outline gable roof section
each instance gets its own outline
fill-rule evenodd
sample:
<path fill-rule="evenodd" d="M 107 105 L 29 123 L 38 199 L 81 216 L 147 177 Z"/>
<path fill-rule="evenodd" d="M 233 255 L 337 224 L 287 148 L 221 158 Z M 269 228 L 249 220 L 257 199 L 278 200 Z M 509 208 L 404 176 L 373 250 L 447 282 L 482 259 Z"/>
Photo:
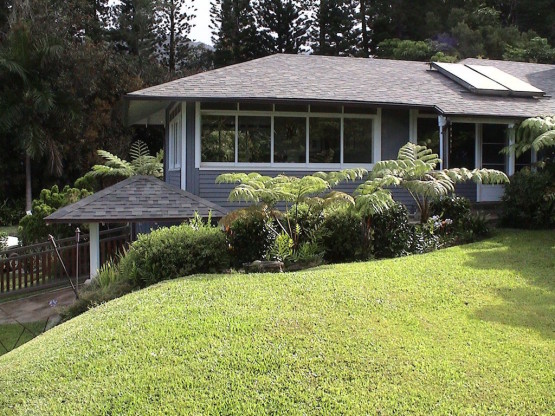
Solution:
<path fill-rule="evenodd" d="M 260 100 L 267 101 L 314 101 L 350 103 L 364 103 L 378 105 L 434 108 L 447 115 L 525 117 L 555 112 L 555 101 L 552 97 L 540 98 L 496 97 L 478 96 L 469 92 L 452 80 L 435 71 L 430 71 L 429 63 L 395 60 L 335 57 L 308 55 L 283 55 L 279 54 L 198 74 L 128 94 L 127 98 L 131 100 L 165 99 L 169 100 L 216 101 Z M 474 59 L 467 59 L 460 63 L 491 65 L 541 89 L 551 96 L 555 95 L 555 65 L 536 64 Z"/>
<path fill-rule="evenodd" d="M 220 217 L 226 214 L 226 210 L 218 205 L 150 176 L 134 176 L 98 192 L 73 204 L 69 205 L 58 210 L 45 219 L 47 223 L 105 223 L 151 221 L 163 221 L 182 220 L 193 217 L 196 211 L 202 217 L 207 217 L 212 210 L 214 217 Z"/>

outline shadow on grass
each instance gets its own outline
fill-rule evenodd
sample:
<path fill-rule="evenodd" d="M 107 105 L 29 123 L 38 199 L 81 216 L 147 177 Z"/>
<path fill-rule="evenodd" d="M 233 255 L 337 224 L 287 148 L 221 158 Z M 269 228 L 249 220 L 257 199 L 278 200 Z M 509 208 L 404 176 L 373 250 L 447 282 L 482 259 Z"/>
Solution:
<path fill-rule="evenodd" d="M 496 322 L 515 327 L 522 327 L 530 329 L 550 339 L 555 339 L 555 231 L 526 231 L 504 230 L 498 235 L 483 244 L 481 248 L 470 252 L 471 260 L 466 263 L 469 268 L 491 271 L 494 278 L 496 271 L 505 273 L 514 273 L 516 278 L 521 278 L 526 281 L 526 285 L 508 285 L 491 289 L 503 302 L 497 305 L 486 306 L 476 311 L 474 315 L 477 319 L 490 322 Z"/>

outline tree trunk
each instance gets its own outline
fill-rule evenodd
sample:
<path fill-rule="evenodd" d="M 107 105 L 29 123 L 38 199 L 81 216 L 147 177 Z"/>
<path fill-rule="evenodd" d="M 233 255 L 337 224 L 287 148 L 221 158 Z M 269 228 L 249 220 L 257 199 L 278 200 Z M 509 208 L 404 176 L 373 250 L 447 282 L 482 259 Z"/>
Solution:
<path fill-rule="evenodd" d="M 32 207 L 32 198 L 31 175 L 31 159 L 30 157 L 27 153 L 25 156 L 25 160 L 26 182 L 26 212 L 31 211 Z"/>
<path fill-rule="evenodd" d="M 369 44 L 368 33 L 366 4 L 366 0 L 360 0 L 360 10 L 362 29 L 362 51 L 364 59 L 369 57 Z"/>

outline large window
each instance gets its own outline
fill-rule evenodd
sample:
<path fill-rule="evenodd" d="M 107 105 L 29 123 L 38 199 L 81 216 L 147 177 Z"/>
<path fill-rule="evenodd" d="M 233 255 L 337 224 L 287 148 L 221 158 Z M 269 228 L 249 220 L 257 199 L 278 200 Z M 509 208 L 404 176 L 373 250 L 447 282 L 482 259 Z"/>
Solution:
<path fill-rule="evenodd" d="M 263 163 L 269 163 L 271 160 L 271 117 L 254 117 L 238 116 L 238 162 Z"/>
<path fill-rule="evenodd" d="M 437 116 L 433 118 L 425 117 L 427 118 L 419 117 L 417 120 L 417 141 L 419 145 L 426 146 L 427 148 L 432 150 L 432 152 L 438 155 L 440 154 L 440 138 L 439 131 L 438 120 Z"/>
<path fill-rule="evenodd" d="M 357 118 L 344 118 L 344 137 L 343 141 L 344 157 L 343 163 L 349 163 L 362 164 L 367 163 L 372 160 L 373 123 L 372 119 Z"/>
<path fill-rule="evenodd" d="M 306 118 L 300 117 L 274 117 L 274 163 L 304 163 L 306 159 Z"/>
<path fill-rule="evenodd" d="M 452 123 L 450 130 L 449 142 L 448 167 L 451 168 L 459 168 L 463 167 L 471 169 L 475 168 L 475 146 L 476 128 L 474 123 Z"/>
<path fill-rule="evenodd" d="M 208 115 L 203 117 L 202 122 L 201 141 L 201 145 L 202 160 L 206 162 L 234 162 L 235 158 L 235 116 L 210 116 Z"/>
<path fill-rule="evenodd" d="M 506 162 L 507 156 L 499 152 L 507 145 L 508 136 L 507 135 L 507 125 L 495 124 L 483 124 L 482 129 L 482 168 L 494 169 L 506 172 Z"/>
<path fill-rule="evenodd" d="M 197 136 L 200 140 L 200 167 L 218 166 L 222 164 L 246 165 L 256 163 L 279 167 L 299 165 L 330 165 L 353 164 L 361 166 L 373 164 L 373 142 L 376 138 L 374 132 L 374 119 L 380 116 L 375 109 L 359 107 L 352 113 L 345 112 L 351 107 L 320 105 L 275 105 L 235 104 L 225 108 L 214 104 L 207 106 L 203 104 L 200 108 Z"/>
<path fill-rule="evenodd" d="M 309 135 L 310 139 L 309 160 L 310 163 L 340 163 L 341 118 L 310 118 L 310 124 Z"/>

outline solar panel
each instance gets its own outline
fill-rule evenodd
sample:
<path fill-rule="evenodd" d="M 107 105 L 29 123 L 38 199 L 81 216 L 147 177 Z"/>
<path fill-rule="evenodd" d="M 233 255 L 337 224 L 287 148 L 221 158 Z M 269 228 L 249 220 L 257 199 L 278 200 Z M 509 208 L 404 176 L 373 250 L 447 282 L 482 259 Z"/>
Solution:
<path fill-rule="evenodd" d="M 472 92 L 484 94 L 509 95 L 509 89 L 467 66 L 461 64 L 433 62 L 431 65 L 444 75 L 471 90 Z"/>
<path fill-rule="evenodd" d="M 466 64 L 466 66 L 505 87 L 509 89 L 512 95 L 527 96 L 541 96 L 545 95 L 544 91 L 537 88 L 532 85 L 517 78 L 495 67 L 490 66 Z"/>

